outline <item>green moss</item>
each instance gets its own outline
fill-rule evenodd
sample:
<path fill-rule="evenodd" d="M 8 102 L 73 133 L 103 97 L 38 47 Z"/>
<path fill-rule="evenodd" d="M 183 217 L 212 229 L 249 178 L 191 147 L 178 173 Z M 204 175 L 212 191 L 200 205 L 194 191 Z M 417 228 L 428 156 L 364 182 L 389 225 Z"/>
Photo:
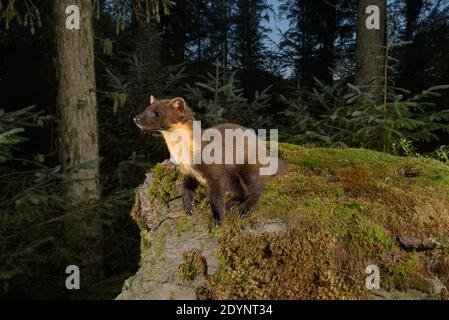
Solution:
<path fill-rule="evenodd" d="M 183 254 L 183 262 L 179 265 L 178 269 L 178 273 L 181 279 L 185 281 L 191 281 L 195 280 L 199 276 L 207 274 L 207 264 L 204 258 L 199 250 L 194 249 Z"/>
<path fill-rule="evenodd" d="M 149 232 L 141 229 L 141 237 L 140 252 L 142 253 L 146 253 L 151 247 L 151 242 L 149 239 Z"/>
<path fill-rule="evenodd" d="M 151 201 L 156 201 L 159 203 L 167 204 L 171 200 L 173 196 L 172 194 L 175 189 L 175 183 L 180 179 L 181 175 L 179 171 L 175 169 L 171 166 L 167 166 L 162 164 L 157 164 L 152 171 L 153 178 L 150 185 L 149 192 L 148 196 Z"/>
<path fill-rule="evenodd" d="M 340 186 L 335 186 L 332 190 L 332 191 L 335 195 L 338 199 L 339 198 L 343 197 L 345 193 L 342 187 Z"/>
<path fill-rule="evenodd" d="M 402 277 L 405 277 L 409 275 L 418 265 L 417 255 L 414 253 L 412 253 L 409 258 L 405 263 L 398 263 L 393 266 L 393 273 Z"/>
<path fill-rule="evenodd" d="M 162 256 L 163 253 L 165 249 L 165 242 L 163 238 L 156 238 L 152 239 L 152 246 L 154 246 L 154 248 L 155 256 L 158 257 Z"/>
<path fill-rule="evenodd" d="M 360 217 L 357 222 L 353 231 L 350 235 L 354 240 L 359 242 L 362 246 L 367 247 L 373 247 L 381 249 L 391 249 L 394 245 L 394 241 L 384 228 L 381 226 L 371 222 L 362 217 Z"/>
<path fill-rule="evenodd" d="M 194 225 L 194 223 L 192 217 L 184 216 L 178 221 L 177 226 L 176 233 L 178 237 L 184 232 L 192 229 Z"/>

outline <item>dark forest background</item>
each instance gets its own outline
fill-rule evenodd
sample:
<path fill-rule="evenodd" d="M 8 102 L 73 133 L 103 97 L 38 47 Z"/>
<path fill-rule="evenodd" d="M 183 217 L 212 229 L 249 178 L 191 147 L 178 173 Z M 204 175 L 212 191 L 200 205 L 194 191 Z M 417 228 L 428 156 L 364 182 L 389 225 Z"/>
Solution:
<path fill-rule="evenodd" d="M 26 0 L 0 0 L 0 298 L 112 298 L 118 294 L 125 279 L 137 270 L 140 242 L 138 229 L 129 216 L 136 188 L 154 164 L 169 157 L 159 134 L 141 134 L 131 119 L 145 107 L 151 94 L 157 97 L 184 97 L 204 126 L 228 121 L 254 128 L 278 128 L 283 142 L 326 147 L 363 147 L 405 156 L 429 156 L 448 162 L 449 78 L 449 0 L 400 0 L 394 1 L 368 0 L 175 0 L 78 0 L 74 1 Z M 76 38 L 60 28 L 66 16 L 62 7 L 75 3 L 82 7 L 82 18 L 82 31 L 86 36 Z M 65 267 L 71 264 L 82 266 L 82 291 L 65 290 Z M 367 16 L 363 8 L 374 3 L 380 8 L 380 30 L 367 30 L 364 24 Z"/>

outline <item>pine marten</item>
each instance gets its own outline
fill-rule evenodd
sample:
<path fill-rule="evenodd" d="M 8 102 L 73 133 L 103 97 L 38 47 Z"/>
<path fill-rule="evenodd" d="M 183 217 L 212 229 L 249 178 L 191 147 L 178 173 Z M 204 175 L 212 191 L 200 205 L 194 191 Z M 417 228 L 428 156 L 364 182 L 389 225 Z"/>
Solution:
<path fill-rule="evenodd" d="M 264 142 L 257 145 L 247 137 L 254 138 L 256 133 L 238 125 L 226 123 L 218 125 L 204 131 L 199 130 L 200 135 L 205 132 L 209 141 L 215 140 L 217 134 L 224 138 L 230 132 L 235 134 L 233 141 L 243 138 L 244 144 L 243 152 L 236 151 L 236 144 L 226 150 L 225 141 L 221 141 L 219 147 L 223 147 L 222 151 L 207 147 L 208 141 L 194 139 L 195 127 L 193 114 L 183 98 L 165 99 L 159 100 L 151 96 L 149 104 L 143 112 L 134 118 L 135 124 L 142 130 L 158 131 L 162 133 L 173 160 L 179 167 L 184 176 L 183 187 L 183 201 L 185 213 L 190 216 L 194 209 L 194 197 L 195 191 L 200 184 L 205 186 L 216 224 L 220 224 L 226 211 L 238 206 L 241 216 L 248 215 L 256 204 L 263 191 L 266 182 L 270 176 L 283 172 L 286 164 L 281 160 L 277 161 L 276 171 L 263 175 L 259 172 L 267 163 L 266 158 L 262 165 L 261 154 L 268 155 Z M 209 151 L 209 156 L 222 161 L 193 161 L 205 151 Z M 232 198 L 225 204 L 225 193 L 228 188 L 233 194 Z M 254 157 L 256 149 L 261 151 L 251 160 L 250 156 Z M 233 160 L 229 163 L 230 156 Z M 184 149 L 184 153 L 179 151 Z"/>

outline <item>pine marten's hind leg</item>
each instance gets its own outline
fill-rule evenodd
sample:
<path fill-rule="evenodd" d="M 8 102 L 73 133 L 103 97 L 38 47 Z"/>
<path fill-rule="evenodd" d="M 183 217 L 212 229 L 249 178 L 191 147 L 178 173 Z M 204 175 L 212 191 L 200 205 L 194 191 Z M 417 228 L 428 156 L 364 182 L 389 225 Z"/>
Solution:
<path fill-rule="evenodd" d="M 195 192 L 199 184 L 197 180 L 194 177 L 187 175 L 184 177 L 183 186 L 183 200 L 184 210 L 187 216 L 188 215 L 192 215 L 195 208 L 194 198 L 195 194 Z"/>
<path fill-rule="evenodd" d="M 266 176 L 262 176 L 257 173 L 246 173 L 248 174 L 242 175 L 242 179 L 248 188 L 249 194 L 247 198 L 240 206 L 240 215 L 245 216 L 249 215 L 253 210 L 263 192 L 264 188 L 267 178 Z"/>
<path fill-rule="evenodd" d="M 207 190 L 208 200 L 211 206 L 214 219 L 216 224 L 219 225 L 224 217 L 225 211 L 224 197 L 225 195 L 225 184 L 222 177 L 218 178 L 211 178 L 207 179 L 207 187 L 206 185 Z"/>
<path fill-rule="evenodd" d="M 241 181 L 240 177 L 238 175 L 234 175 L 230 178 L 229 183 L 229 188 L 233 195 L 231 199 L 226 202 L 225 209 L 227 211 L 231 210 L 231 209 L 240 205 L 244 202 L 246 197 L 246 193 Z"/>

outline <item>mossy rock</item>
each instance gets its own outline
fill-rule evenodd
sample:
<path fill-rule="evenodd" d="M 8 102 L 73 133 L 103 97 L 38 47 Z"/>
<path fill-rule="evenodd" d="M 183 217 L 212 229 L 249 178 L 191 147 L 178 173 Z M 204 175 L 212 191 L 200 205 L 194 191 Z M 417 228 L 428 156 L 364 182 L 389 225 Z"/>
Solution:
<path fill-rule="evenodd" d="M 139 189 L 132 215 L 141 228 L 142 240 L 141 265 L 137 275 L 128 280 L 119 298 L 126 299 L 171 298 L 234 299 L 375 299 L 435 299 L 445 295 L 449 286 L 449 250 L 447 245 L 449 234 L 449 166 L 435 160 L 422 157 L 397 157 L 383 153 L 360 149 L 307 148 L 280 143 L 280 155 L 290 164 L 285 176 L 273 178 L 268 184 L 253 214 L 246 218 L 240 218 L 236 212 L 228 212 L 220 228 L 213 226 L 209 207 L 204 200 L 204 191 L 198 191 L 199 205 L 193 217 L 185 217 L 182 211 L 180 174 L 169 164 L 159 165 Z M 405 251 L 396 239 L 402 235 L 435 239 L 440 244 L 437 248 L 424 252 Z M 370 265 L 378 265 L 380 272 L 380 290 L 367 289 L 365 268 Z M 154 294 L 161 291 L 165 294 Z"/>

